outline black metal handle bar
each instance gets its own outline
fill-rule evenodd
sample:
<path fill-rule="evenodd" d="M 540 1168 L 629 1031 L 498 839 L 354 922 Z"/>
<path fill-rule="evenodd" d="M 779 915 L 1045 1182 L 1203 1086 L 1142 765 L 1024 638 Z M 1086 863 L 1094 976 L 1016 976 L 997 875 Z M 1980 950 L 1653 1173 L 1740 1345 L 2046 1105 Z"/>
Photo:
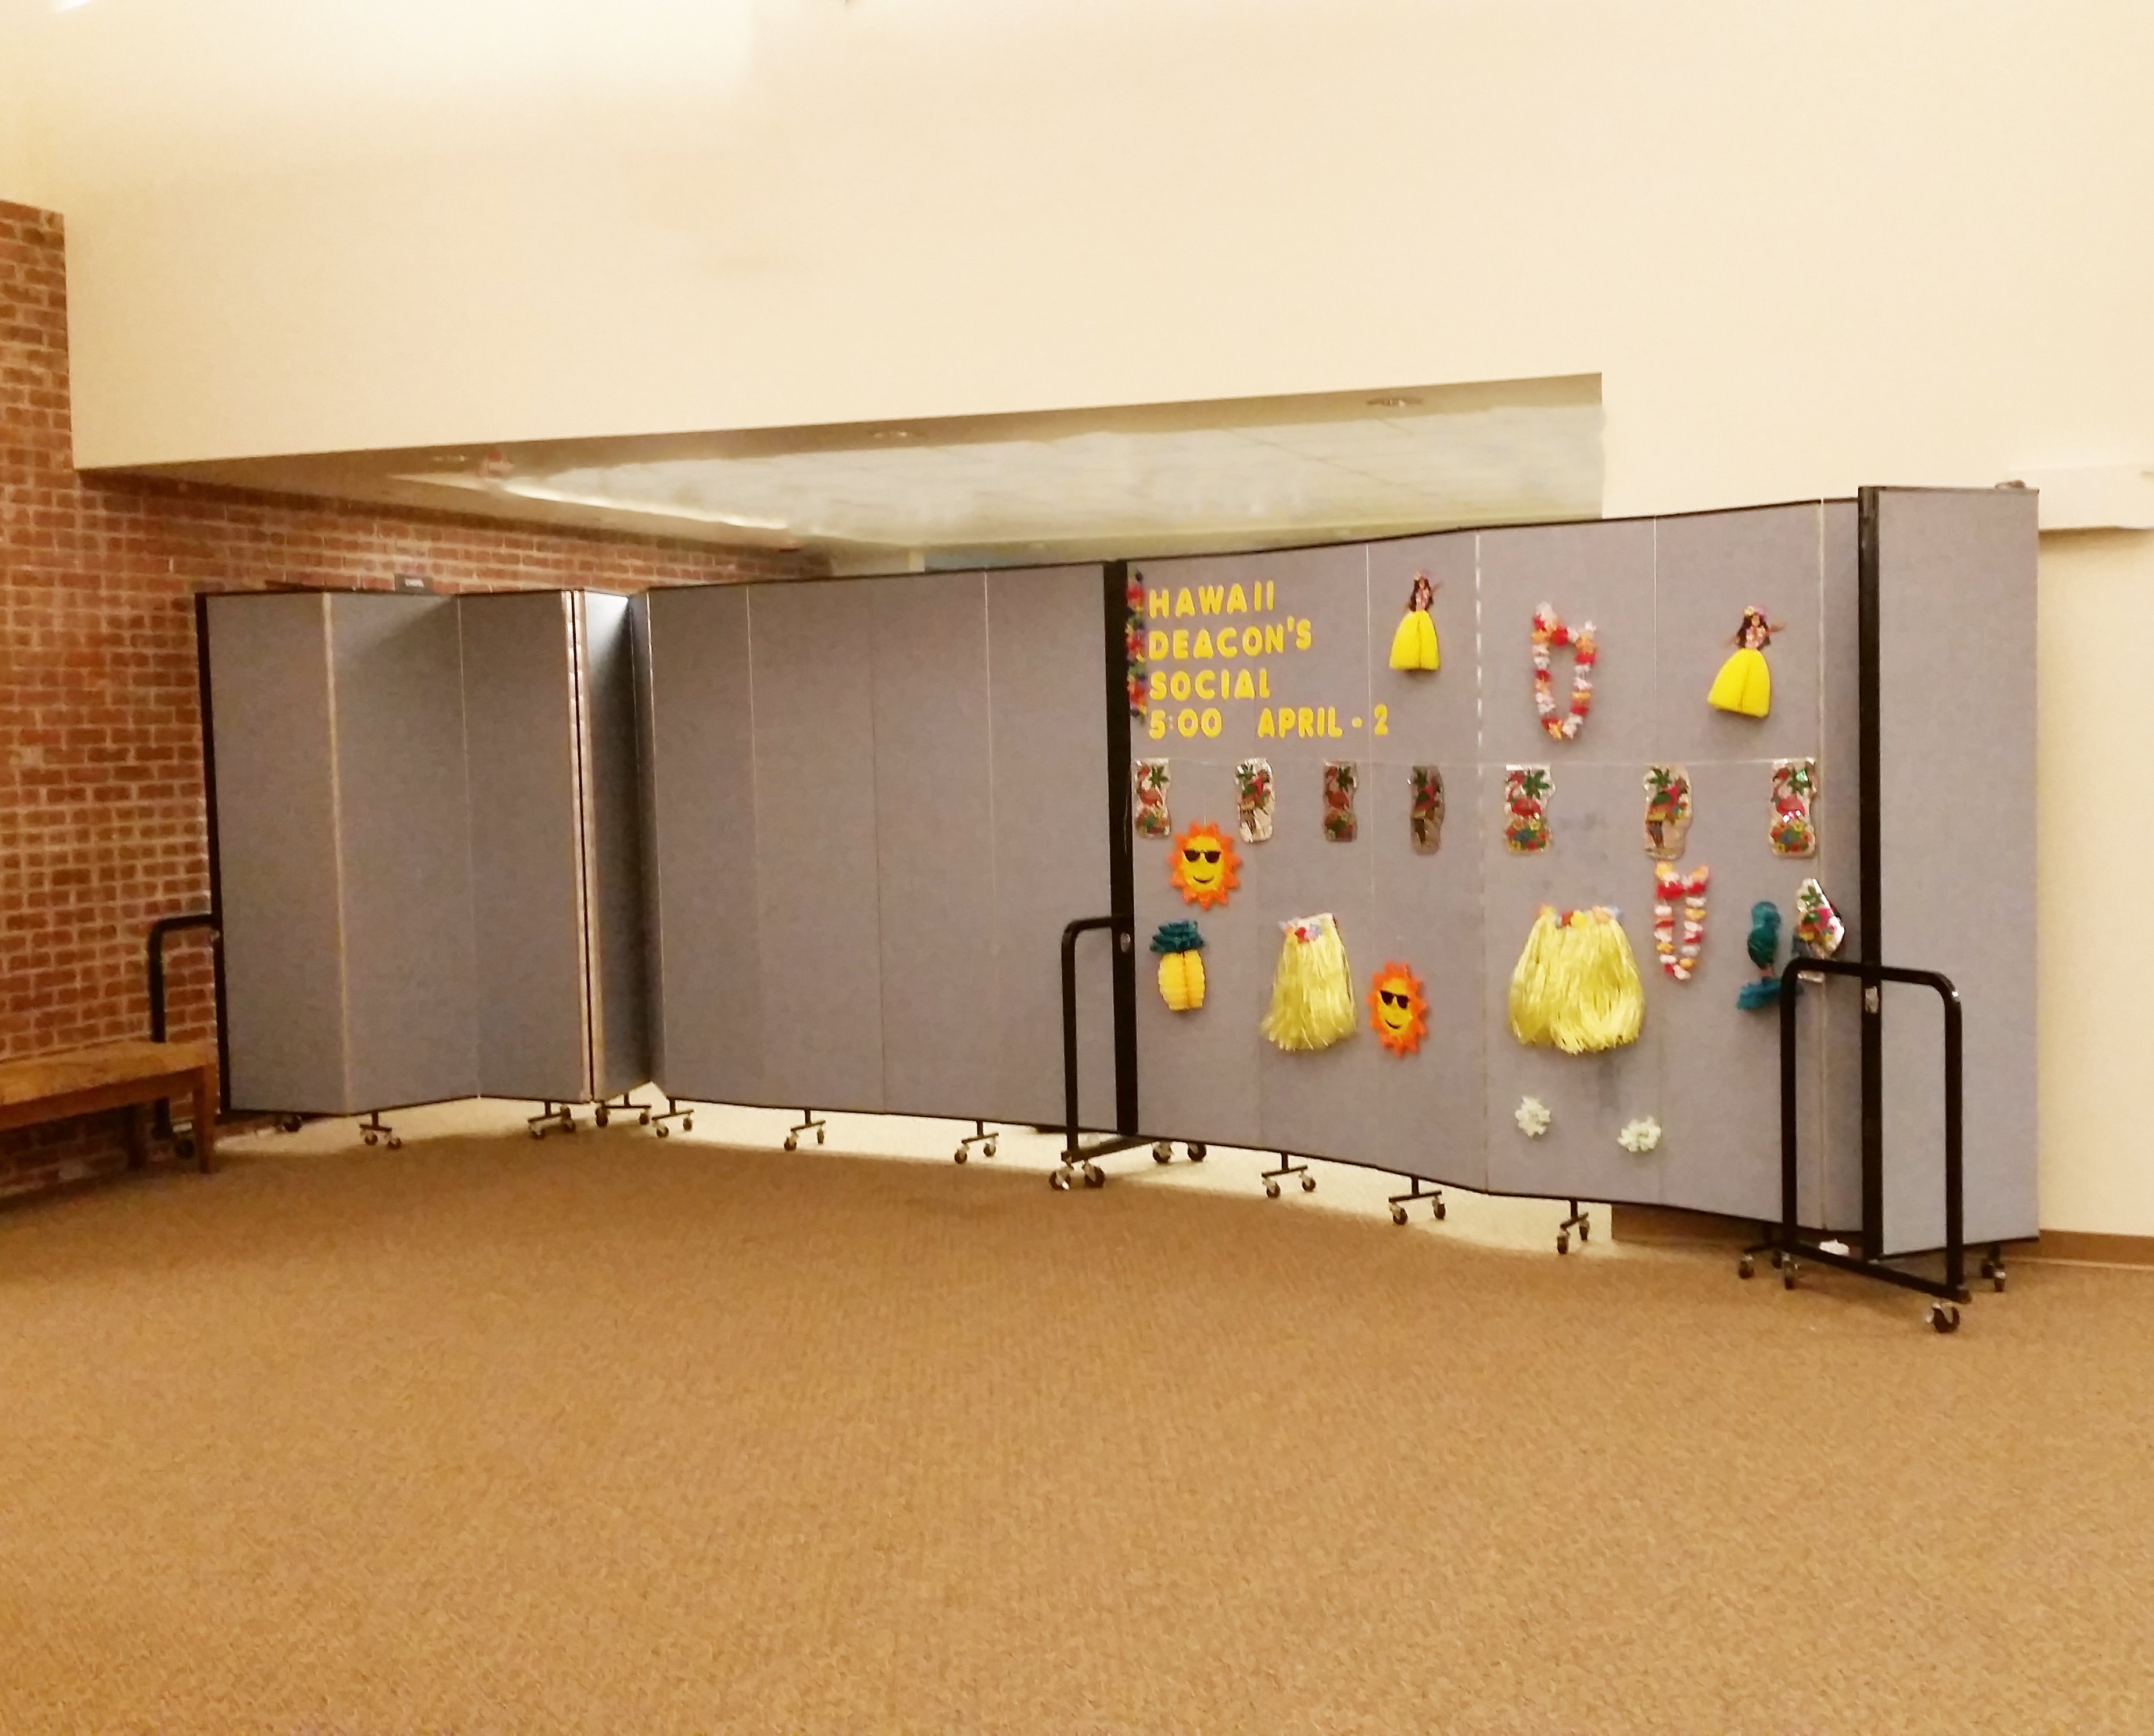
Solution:
<path fill-rule="evenodd" d="M 163 917 L 153 922 L 149 929 L 147 942 L 147 974 L 151 1041 L 164 1042 L 167 1035 L 166 991 L 164 948 L 166 940 L 173 932 L 199 928 L 211 930 L 213 946 L 221 945 L 221 936 L 214 913 L 202 912 Z"/>
<path fill-rule="evenodd" d="M 1065 1111 L 1065 1153 L 1074 1153 L 1078 1149 L 1079 1106 L 1077 1003 L 1074 948 L 1080 934 L 1107 928 L 1126 938 L 1134 933 L 1129 923 L 1122 918 L 1109 916 L 1075 920 L 1064 926 L 1060 943 L 1063 1044 Z M 1133 944 L 1133 939 L 1125 938 L 1125 945 Z"/>
<path fill-rule="evenodd" d="M 1782 1172 L 1782 1246 L 1791 1250 L 1798 1244 L 1797 997 L 1803 976 L 1835 975 L 1858 978 L 1868 990 L 1888 983 L 1927 988 L 1939 994 L 1944 1009 L 1946 1286 L 1956 1294 L 1963 1291 L 1964 1260 L 1963 1216 L 1963 1004 L 1955 984 L 1941 973 L 1859 961 L 1796 957 L 1781 972 L 1780 1026 Z M 1882 1224 L 1866 1227 L 1866 1234 L 1876 1244 L 1865 1246 L 1863 1266 L 1881 1259 Z M 1866 1016 L 1876 1016 L 1876 1010 L 1866 1007 Z"/>

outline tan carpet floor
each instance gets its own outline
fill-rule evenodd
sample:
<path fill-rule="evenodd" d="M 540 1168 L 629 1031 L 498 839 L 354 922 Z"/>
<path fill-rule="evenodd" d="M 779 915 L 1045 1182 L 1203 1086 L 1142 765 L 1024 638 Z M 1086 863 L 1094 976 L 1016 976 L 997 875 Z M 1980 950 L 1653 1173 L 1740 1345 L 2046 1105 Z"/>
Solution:
<path fill-rule="evenodd" d="M 1053 1196 L 1036 1174 L 668 1144 L 620 1128 L 574 1141 L 450 1139 L 333 1157 L 243 1154 L 218 1178 L 159 1175 L 0 1213 L 0 1732 L 199 1732 L 2087 1731 L 2154 1727 L 2154 1274 L 2026 1265 L 1951 1339 L 1922 1330 L 1912 1299 L 1822 1277 L 1792 1297 L 1699 1253 L 1580 1260 L 1478 1248 L 1385 1222 L 1141 1185 Z"/>

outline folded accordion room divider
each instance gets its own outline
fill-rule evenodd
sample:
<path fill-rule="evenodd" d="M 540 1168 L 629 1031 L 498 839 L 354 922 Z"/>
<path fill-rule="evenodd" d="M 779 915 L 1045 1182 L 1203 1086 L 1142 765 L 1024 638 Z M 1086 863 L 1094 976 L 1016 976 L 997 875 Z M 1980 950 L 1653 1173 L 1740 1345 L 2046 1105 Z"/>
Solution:
<path fill-rule="evenodd" d="M 648 1078 L 627 599 L 596 594 L 533 592 L 457 598 L 353 593 L 237 594 L 202 598 L 215 891 L 222 932 L 230 1103 L 244 1111 L 340 1114 L 479 1095 L 580 1101 L 624 1090 Z"/>

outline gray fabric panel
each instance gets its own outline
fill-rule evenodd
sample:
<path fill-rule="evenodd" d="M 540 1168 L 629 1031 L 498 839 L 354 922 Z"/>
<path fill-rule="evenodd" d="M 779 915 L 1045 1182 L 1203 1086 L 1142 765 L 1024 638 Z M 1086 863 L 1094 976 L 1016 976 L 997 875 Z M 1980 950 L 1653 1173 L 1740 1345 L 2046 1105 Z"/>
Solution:
<path fill-rule="evenodd" d="M 351 1098 L 357 1106 L 372 1106 L 462 1098 L 478 1093 L 477 979 L 458 612 L 453 598 L 340 594 L 329 600 L 340 831 L 345 873 L 345 932 Z"/>
<path fill-rule="evenodd" d="M 1102 725 L 1105 687 L 1101 569 L 1088 566 L 991 573 L 986 579 L 993 819 L 997 1045 L 993 1090 L 982 1102 L 988 1117 L 1059 1125 L 1064 1114 L 1059 941 L 1067 922 L 1111 913 L 1106 756 Z M 1095 932 L 1078 942 L 1079 1065 L 1081 1113 L 1090 1126 L 1111 1128 L 1115 1108 L 1110 938 Z"/>
<path fill-rule="evenodd" d="M 1682 866 L 1707 864 L 1713 873 L 1702 968 L 1687 985 L 1674 983 L 1646 957 L 1648 1017 L 1662 1019 L 1669 1105 L 1661 1112 L 1665 1197 L 1690 1208 L 1776 1218 L 1779 1199 L 1778 1014 L 1736 1010 L 1735 994 L 1753 972 L 1744 952 L 1752 904 L 1768 898 L 1781 910 L 1784 956 L 1793 930 L 1794 889 L 1815 865 L 1775 857 L 1768 841 L 1772 762 L 1777 758 L 1816 757 L 1828 799 L 1838 770 L 1820 751 L 1825 600 L 1822 580 L 1824 521 L 1820 503 L 1666 518 L 1656 524 L 1656 760 L 1687 764 L 1692 776 L 1696 814 Z M 1779 628 L 1766 653 L 1773 680 L 1770 713 L 1759 720 L 1715 710 L 1706 697 L 1733 644 L 1744 605 L 1755 602 Z M 1800 1195 L 1814 1223 L 1825 1131 L 1820 1123 L 1825 1001 L 1815 994 L 1804 1009 L 1799 1110 L 1805 1130 L 1808 1185 Z M 1651 898 L 1651 864 L 1639 849 L 1625 875 L 1636 874 L 1641 906 Z M 1833 810 L 1822 802 L 1816 811 L 1822 837 L 1832 836 Z M 1635 832 L 1644 799 L 1634 785 L 1631 824 Z M 1844 639 L 1852 677 L 1852 638 Z"/>
<path fill-rule="evenodd" d="M 1263 1037 L 1257 1024 L 1269 1003 L 1270 983 L 1285 942 L 1279 924 L 1290 917 L 1328 911 L 1335 917 L 1350 965 L 1356 1010 L 1361 1012 L 1367 978 L 1376 964 L 1372 845 L 1361 837 L 1349 844 L 1328 840 L 1321 830 L 1321 768 L 1298 754 L 1274 760 L 1280 813 L 1274 837 L 1248 852 L 1258 870 L 1244 869 L 1240 899 L 1255 907 L 1262 988 L 1254 1008 L 1233 1009 L 1244 1022 L 1245 1039 L 1255 1043 L 1264 1145 L 1284 1151 L 1383 1164 L 1389 1156 L 1379 1101 L 1406 1088 L 1398 1063 L 1383 1053 L 1360 1017 L 1350 1036 L 1318 1053 L 1284 1052 Z M 1357 816 L 1370 793 L 1365 784 L 1357 794 Z"/>
<path fill-rule="evenodd" d="M 883 1107 L 896 1113 L 975 1114 L 994 1099 L 998 1056 L 996 933 L 993 918 L 997 871 L 985 583 L 980 573 L 880 580 L 872 589 L 875 892 L 880 909 Z M 1034 837 L 1020 834 L 1007 839 L 1012 871 L 1022 873 Z M 1094 687 L 1091 722 L 1097 735 L 1100 689 Z M 1092 638 L 1099 638 L 1096 588 Z"/>
<path fill-rule="evenodd" d="M 649 624 L 647 719 L 653 879 L 646 905 L 654 914 L 649 953 L 660 1039 L 656 1084 L 676 1096 L 700 1101 L 765 1102 L 753 708 L 747 588 L 695 587 L 651 592 L 639 604 Z"/>
<path fill-rule="evenodd" d="M 344 977 L 326 600 L 319 595 L 213 596 L 207 601 L 212 738 L 218 786 L 217 819 L 231 1101 L 237 1109 L 342 1113 L 353 1108 L 345 1072 Z"/>
<path fill-rule="evenodd" d="M 1648 520 L 1511 528 L 1484 534 L 1479 539 L 1483 760 L 1493 763 L 1618 762 L 1641 766 L 1656 755 L 1655 524 Z M 1600 647 L 1589 718 L 1578 737 L 1569 743 L 1553 740 L 1539 725 L 1534 700 L 1531 632 L 1533 611 L 1546 601 L 1569 627 L 1594 623 Z M 1558 712 L 1567 715 L 1574 664 L 1566 650 L 1554 656 L 1551 686 Z"/>
<path fill-rule="evenodd" d="M 1156 1136 L 1258 1146 L 1265 1138 L 1259 1081 L 1261 1037 L 1257 1025 L 1268 1003 L 1279 932 L 1269 897 L 1269 856 L 1279 841 L 1235 845 L 1242 859 L 1242 890 L 1208 912 L 1187 904 L 1169 881 L 1174 840 L 1140 836 L 1134 840 L 1136 942 L 1138 952 L 1136 1014 L 1141 1126 Z M 1171 756 L 1170 814 L 1177 834 L 1199 820 L 1212 819 L 1233 836 L 1236 804 L 1233 758 L 1182 752 Z M 1167 1009 L 1157 992 L 1157 957 L 1147 948 L 1162 922 L 1193 920 L 1204 938 L 1205 1005 L 1180 1014 Z M 1250 890 L 1253 873 L 1261 891 Z"/>
<path fill-rule="evenodd" d="M 1417 1054 L 1394 1059 L 1370 1038 L 1370 1050 L 1381 1062 L 1369 1115 L 1372 1146 L 1385 1168 L 1478 1187 L 1487 1186 L 1487 1149 L 1483 1132 L 1487 1041 L 1482 988 L 1484 942 L 1478 768 L 1468 758 L 1442 764 L 1448 806 L 1439 850 L 1426 855 L 1413 850 L 1409 825 L 1411 764 L 1432 763 L 1426 757 L 1374 762 L 1363 770 L 1360 841 L 1374 868 L 1374 926 L 1355 945 L 1356 989 L 1364 1004 L 1376 971 L 1391 958 L 1408 964 L 1422 980 L 1428 1003 L 1428 1032 Z"/>
<path fill-rule="evenodd" d="M 884 1107 L 873 693 L 874 580 L 757 586 L 748 595 L 753 692 L 758 922 L 765 1100 L 804 1107 L 877 1111 Z"/>
<path fill-rule="evenodd" d="M 1964 1004 L 1966 1231 L 1971 1242 L 2034 1235 L 2037 1228 L 2034 884 L 2034 647 L 2036 628 L 2036 500 L 2027 491 L 1885 491 L 1879 503 L 1882 912 L 1880 930 L 1885 962 L 1944 972 L 1957 985 Z M 1935 1246 L 1942 1240 L 1941 1019 L 1906 1011 L 1927 991 L 1904 989 L 1890 994 L 1885 1013 L 1886 1250 Z"/>
<path fill-rule="evenodd" d="M 1631 1120 L 1651 1114 L 1668 1125 L 1669 1097 L 1663 1081 L 1663 1024 L 1651 984 L 1642 1035 L 1636 1044 L 1608 1053 L 1575 1056 L 1520 1044 L 1509 1030 L 1507 993 L 1513 969 L 1541 904 L 1565 909 L 1605 902 L 1617 905 L 1641 975 L 1653 968 L 1651 871 L 1636 833 L 1643 803 L 1638 784 L 1643 764 L 1569 762 L 1557 764 L 1549 809 L 1552 843 L 1537 855 L 1512 855 L 1495 821 L 1503 801 L 1503 766 L 1492 763 L 1483 770 L 1487 971 L 1483 997 L 1488 1047 L 1487 1118 L 1489 1185 L 1505 1192 L 1652 1202 L 1664 1199 L 1663 1171 L 1672 1152 L 1668 1141 L 1651 1154 L 1633 1155 L 1619 1146 L 1615 1136 Z M 1547 1105 L 1554 1119 L 1544 1135 L 1529 1139 L 1514 1125 L 1514 1111 L 1529 1094 Z"/>
<path fill-rule="evenodd" d="M 1794 888 L 1809 867 L 1774 856 L 1767 835 L 1771 808 L 1769 762 L 1712 762 L 1687 760 L 1696 811 L 1680 868 L 1711 867 L 1705 939 L 1697 970 L 1688 983 L 1678 983 L 1661 971 L 1650 940 L 1654 865 L 1636 841 L 1645 799 L 1636 777 L 1625 792 L 1632 854 L 1623 869 L 1642 927 L 1632 930 L 1645 983 L 1648 1027 L 1657 1031 L 1664 1058 L 1665 1098 L 1653 1111 L 1665 1131 L 1659 1154 L 1664 1199 L 1687 1208 L 1761 1218 L 1779 1218 L 1780 1167 L 1779 1015 L 1776 1008 L 1743 1012 L 1735 1004 L 1741 987 L 1757 975 L 1745 952 L 1752 904 L 1769 899 L 1781 910 L 1783 959 L 1793 930 Z M 1799 1113 L 1815 1125 L 1821 1070 L 1817 1049 L 1819 998 L 1810 995 L 1802 1038 Z M 1691 696 L 1702 709 L 1702 691 Z"/>
<path fill-rule="evenodd" d="M 587 902 L 596 1035 L 590 1090 L 599 1095 L 615 1095 L 651 1078 L 636 726 L 636 697 L 629 598 L 600 593 L 583 593 L 580 596 L 584 661 L 581 681 L 585 753 Z"/>
<path fill-rule="evenodd" d="M 1487 1151 L 1483 1132 L 1486 1034 L 1482 1002 L 1481 828 L 1486 815 L 1478 796 L 1479 667 L 1476 655 L 1478 537 L 1473 533 L 1370 545 L 1368 653 L 1372 706 L 1385 705 L 1386 736 L 1370 743 L 1376 757 L 1363 768 L 1360 837 L 1373 870 L 1375 927 L 1356 947 L 1357 990 L 1365 1001 L 1375 970 L 1392 957 L 1410 965 L 1426 984 L 1429 1029 L 1416 1055 L 1396 1059 L 1370 1043 L 1382 1064 L 1369 1109 L 1372 1145 L 1386 1168 L 1473 1187 L 1487 1185 Z M 1417 571 L 1432 579 L 1441 666 L 1437 673 L 1395 671 L 1387 666 L 1391 641 Z M 1438 851 L 1424 855 L 1413 850 L 1409 825 L 1411 767 L 1432 763 L 1442 771 L 1447 808 Z"/>
<path fill-rule="evenodd" d="M 1242 738 L 1241 752 L 1270 758 L 1277 794 L 1274 836 L 1247 850 L 1239 899 L 1256 906 L 1262 993 L 1248 1018 L 1248 1039 L 1256 1045 L 1264 1145 L 1285 1151 L 1378 1162 L 1386 1126 L 1376 1110 L 1382 1092 L 1401 1089 L 1396 1067 L 1360 1022 L 1351 1036 L 1317 1054 L 1282 1052 L 1258 1029 L 1284 942 L 1281 922 L 1326 911 L 1335 917 L 1350 967 L 1357 1007 L 1375 964 L 1374 852 L 1360 828 L 1376 819 L 1381 789 L 1371 755 L 1380 741 L 1370 695 L 1371 619 L 1365 548 L 1351 546 L 1260 559 L 1248 564 L 1279 585 L 1281 610 L 1312 622 L 1312 643 L 1275 662 L 1273 688 L 1285 702 L 1309 701 L 1342 730 L 1342 737 Z M 1324 835 L 1324 767 L 1328 761 L 1353 762 L 1361 783 L 1355 799 L 1358 836 L 1350 843 L 1333 842 Z M 1395 624 L 1398 603 L 1389 599 L 1386 613 Z M 1226 824 L 1234 821 L 1231 784 Z"/>
<path fill-rule="evenodd" d="M 569 598 L 559 592 L 462 597 L 467 750 L 471 792 L 471 844 L 477 968 L 477 1032 L 480 1092 L 499 1097 L 580 1100 L 588 1095 L 580 852 L 575 755 L 577 728 L 571 683 Z"/>
<path fill-rule="evenodd" d="M 1274 836 L 1264 842 L 1235 845 L 1242 860 L 1239 891 L 1208 914 L 1185 903 L 1170 880 L 1171 840 L 1136 839 L 1141 1118 L 1145 1131 L 1171 1136 L 1357 1156 L 1390 1130 L 1356 1088 L 1334 1091 L 1326 1082 L 1373 1060 L 1374 1042 L 1365 1032 L 1316 1055 L 1281 1054 L 1260 1034 L 1286 918 L 1329 910 L 1338 919 L 1350 962 L 1360 973 L 1374 924 L 1371 855 L 1361 845 L 1330 843 L 1322 834 L 1323 763 L 1348 759 L 1362 767 L 1365 790 L 1376 745 L 1370 691 L 1367 550 L 1348 546 L 1266 554 L 1163 560 L 1138 569 L 1147 592 L 1189 593 L 1200 608 L 1207 588 L 1225 597 L 1238 584 L 1252 603 L 1247 615 L 1165 615 L 1147 625 L 1191 634 L 1190 656 L 1152 666 L 1193 674 L 1207 667 L 1263 671 L 1271 699 L 1224 702 L 1220 734 L 1184 736 L 1173 726 L 1185 711 L 1202 712 L 1203 697 L 1163 701 L 1170 733 L 1155 740 L 1141 722 L 1133 732 L 1133 757 L 1167 757 L 1171 764 L 1170 813 L 1177 832 L 1211 819 L 1233 837 L 1238 813 L 1233 768 L 1246 757 L 1270 761 L 1275 792 Z M 1206 939 L 1207 1005 L 1194 1014 L 1170 1014 L 1156 993 L 1156 961 L 1145 948 L 1161 922 L 1194 919 Z M 1289 633 L 1284 651 L 1195 660 L 1195 632 L 1288 621 L 1309 620 L 1311 643 L 1302 650 Z M 1259 717 L 1282 704 L 1336 716 L 1340 737 L 1260 737 Z M 1254 603 L 1256 585 L 1276 586 L 1272 609 Z"/>
<path fill-rule="evenodd" d="M 1820 799 L 1815 807 L 1820 850 L 1813 868 L 1848 927 L 1841 957 L 1863 957 L 1861 900 L 1860 625 L 1858 512 L 1852 502 L 1827 502 L 1824 507 L 1824 707 Z M 1858 1230 L 1861 1204 L 1861 992 L 1858 983 L 1839 979 L 1806 993 L 1817 1011 L 1822 1119 L 1816 1131 L 1804 1130 L 1804 1221 L 1836 1229 Z M 1806 1026 L 1801 1039 L 1809 1044 L 1813 1032 Z"/>
<path fill-rule="evenodd" d="M 1644 800 L 1638 783 L 1657 745 L 1655 523 L 1646 521 L 1527 528 L 1483 534 L 1479 554 L 1483 696 L 1483 774 L 1479 794 L 1485 912 L 1488 1172 L 1490 1186 L 1508 1192 L 1659 1202 L 1668 1148 L 1636 1156 L 1617 1146 L 1615 1135 L 1630 1119 L 1661 1112 L 1665 1101 L 1659 1024 L 1650 1004 L 1640 1042 L 1606 1054 L 1575 1057 L 1519 1045 L 1508 1027 L 1508 980 L 1539 906 L 1616 905 L 1642 973 L 1652 968 L 1651 871 L 1637 833 Z M 1590 717 L 1575 741 L 1557 742 L 1541 729 L 1532 697 L 1531 620 L 1536 605 L 1549 602 L 1568 626 L 1594 623 L 1600 646 Z M 1504 847 L 1500 825 L 1504 769 L 1508 763 L 1545 763 L 1552 768 L 1551 847 L 1539 856 L 1514 856 Z M 1514 1111 L 1527 1094 L 1549 1105 L 1554 1121 L 1543 1136 L 1529 1140 L 1514 1125 Z M 1554 658 L 1552 687 L 1559 712 L 1567 712 L 1574 661 L 1564 651 Z"/>

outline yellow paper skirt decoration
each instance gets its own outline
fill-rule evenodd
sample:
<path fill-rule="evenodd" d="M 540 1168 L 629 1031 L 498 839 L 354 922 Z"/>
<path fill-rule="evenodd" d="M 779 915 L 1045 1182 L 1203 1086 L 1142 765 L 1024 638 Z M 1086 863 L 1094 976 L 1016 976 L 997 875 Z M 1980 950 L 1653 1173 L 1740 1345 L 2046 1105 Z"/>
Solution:
<path fill-rule="evenodd" d="M 1422 608 L 1408 608 L 1396 628 L 1389 656 L 1390 668 L 1401 671 L 1436 671 L 1439 666 L 1438 642 L 1431 611 Z"/>
<path fill-rule="evenodd" d="M 1544 906 L 1539 911 L 1514 969 L 1508 998 L 1513 1034 L 1524 1045 L 1554 1047 L 1571 1054 L 1608 1050 L 1635 1042 L 1644 1020 L 1642 988 L 1630 943 L 1615 913 L 1604 906 L 1563 913 Z"/>
<path fill-rule="evenodd" d="M 1276 968 L 1270 1007 L 1260 1024 L 1263 1034 L 1284 1051 L 1323 1050 L 1355 1031 L 1358 1020 L 1348 961 L 1333 917 L 1324 914 L 1283 923 L 1284 943 Z"/>
<path fill-rule="evenodd" d="M 1717 708 L 1754 717 L 1764 717 L 1769 714 L 1771 693 L 1770 671 L 1767 661 L 1761 651 L 1745 647 L 1736 650 L 1724 662 L 1708 692 L 1708 704 Z"/>

